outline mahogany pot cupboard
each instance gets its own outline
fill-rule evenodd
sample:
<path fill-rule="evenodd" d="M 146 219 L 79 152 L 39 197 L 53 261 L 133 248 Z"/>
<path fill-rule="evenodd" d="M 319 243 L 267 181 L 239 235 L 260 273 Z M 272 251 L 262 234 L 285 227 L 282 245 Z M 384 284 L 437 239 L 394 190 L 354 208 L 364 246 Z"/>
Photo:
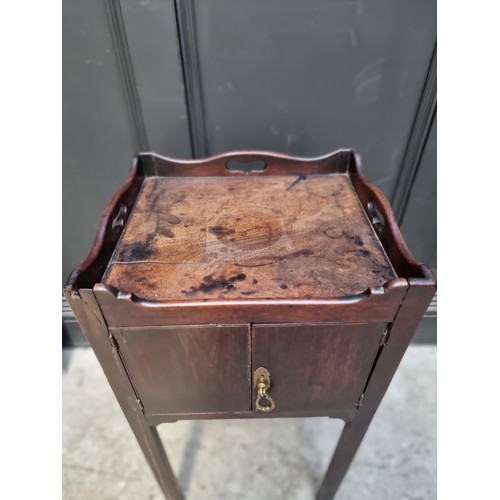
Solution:
<path fill-rule="evenodd" d="M 155 428 L 161 423 L 187 419 L 296 417 L 327 416 L 344 420 L 345 425 L 317 498 L 323 500 L 333 498 L 389 385 L 416 328 L 436 291 L 435 279 L 429 268 L 415 261 L 404 242 L 388 200 L 361 174 L 359 157 L 349 150 L 340 150 L 322 158 L 305 159 L 264 152 L 234 152 L 199 160 L 183 161 L 143 152 L 134 158 L 128 179 L 106 208 L 90 256 L 69 277 L 64 292 L 103 369 L 119 403 L 167 499 L 177 500 L 183 498 Z"/>

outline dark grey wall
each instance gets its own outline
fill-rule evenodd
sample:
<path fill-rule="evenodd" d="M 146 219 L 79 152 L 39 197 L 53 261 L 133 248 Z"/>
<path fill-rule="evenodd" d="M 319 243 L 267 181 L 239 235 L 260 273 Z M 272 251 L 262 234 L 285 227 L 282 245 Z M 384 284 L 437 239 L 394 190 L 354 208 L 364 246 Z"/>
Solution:
<path fill-rule="evenodd" d="M 127 174 L 131 156 L 136 149 L 136 142 L 129 114 L 121 76 L 116 60 L 115 51 L 104 2 L 100 0 L 66 0 L 62 3 L 63 17 L 63 114 L 62 121 L 63 137 L 63 206 L 63 252 L 62 273 L 64 282 L 71 270 L 83 260 L 89 251 L 98 226 L 99 219 L 111 195 L 119 188 Z"/>
<path fill-rule="evenodd" d="M 174 157 L 186 158 L 191 156 L 189 129 L 177 33 L 174 0 L 153 0 L 149 1 L 123 0 L 120 3 L 122 10 L 123 30 L 128 42 L 131 68 L 134 73 L 137 87 L 137 92 L 143 116 L 147 143 L 141 148 L 165 153 Z"/>
<path fill-rule="evenodd" d="M 82 262 L 90 250 L 100 217 L 109 199 L 122 184 L 128 172 L 132 156 L 140 150 L 150 149 L 174 156 L 187 157 L 191 155 L 189 131 L 173 1 L 166 0 L 146 1 L 64 0 L 63 5 L 63 252 L 62 277 L 63 283 L 72 269 Z"/>
<path fill-rule="evenodd" d="M 209 0 L 64 0 L 63 11 L 63 279 L 88 253 L 104 206 L 126 176 L 132 155 L 143 149 L 178 157 L 202 156 L 235 149 L 265 149 L 312 157 L 345 147 L 353 148 L 362 155 L 365 174 L 392 200 L 410 248 L 422 260 L 435 266 L 435 125 L 431 127 L 436 105 L 435 45 L 436 41 L 436 1 L 363 0 L 255 0 L 249 1 Z"/>
<path fill-rule="evenodd" d="M 426 77 L 436 38 L 435 5 L 434 1 L 404 2 L 397 0 L 348 1 L 314 0 L 306 2 L 298 0 L 236 2 L 232 0 L 194 1 L 196 29 L 209 154 L 232 149 L 267 149 L 308 156 L 320 155 L 342 147 L 352 147 L 363 156 L 363 163 L 370 179 L 391 198 Z"/>
<path fill-rule="evenodd" d="M 408 246 L 416 258 L 430 266 L 437 275 L 437 153 L 437 120 L 434 118 L 410 193 L 407 205 L 402 218 L 401 230 Z M 421 343 L 435 343 L 437 339 L 437 297 L 433 302 L 415 335 L 414 341 Z"/>
<path fill-rule="evenodd" d="M 428 265 L 437 273 L 437 152 L 437 119 L 434 118 L 418 170 L 410 192 L 410 196 L 402 218 L 401 229 L 406 242 L 415 257 Z"/>

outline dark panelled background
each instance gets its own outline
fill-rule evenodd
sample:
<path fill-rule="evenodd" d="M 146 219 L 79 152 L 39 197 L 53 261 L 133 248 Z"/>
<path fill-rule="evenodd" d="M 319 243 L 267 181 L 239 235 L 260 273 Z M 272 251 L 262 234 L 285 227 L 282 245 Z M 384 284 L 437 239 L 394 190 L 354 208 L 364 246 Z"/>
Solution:
<path fill-rule="evenodd" d="M 63 11 L 63 278 L 88 255 L 105 204 L 126 178 L 131 158 L 136 152 L 150 150 L 170 156 L 188 158 L 239 149 L 263 149 L 303 156 L 319 156 L 339 148 L 353 148 L 362 155 L 364 172 L 392 201 L 408 245 L 416 257 L 436 269 L 436 3 L 431 0 L 412 1 L 390 0 L 308 0 L 209 0 L 64 0 Z M 436 306 L 434 302 L 415 337 L 416 342 L 434 342 L 436 338 Z M 85 342 L 70 311 L 63 302 L 63 330 L 66 342 L 76 344 Z"/>

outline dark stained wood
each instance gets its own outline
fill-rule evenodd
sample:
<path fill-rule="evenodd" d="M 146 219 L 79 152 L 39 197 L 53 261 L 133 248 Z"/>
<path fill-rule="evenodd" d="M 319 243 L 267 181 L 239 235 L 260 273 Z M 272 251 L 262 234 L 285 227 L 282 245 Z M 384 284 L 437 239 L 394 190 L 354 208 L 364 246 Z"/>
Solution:
<path fill-rule="evenodd" d="M 325 477 L 317 494 L 316 500 L 332 500 L 336 493 L 367 431 L 375 413 L 371 413 L 369 418 L 361 419 L 356 417 L 351 420 L 346 422 L 343 429 Z"/>
<path fill-rule="evenodd" d="M 249 390 L 250 364 L 250 339 L 248 325 L 220 327 L 221 326 L 193 326 L 153 328 L 132 328 L 110 329 L 119 344 L 121 357 L 136 392 L 142 403 L 146 415 L 163 414 L 221 412 L 241 412 L 250 409 Z"/>
<path fill-rule="evenodd" d="M 89 258 L 70 275 L 64 292 L 96 354 L 125 415 L 167 499 L 179 500 L 182 496 L 154 427 L 162 422 L 202 418 L 264 418 L 325 415 L 347 421 L 317 499 L 330 500 L 338 488 L 389 385 L 414 332 L 437 288 L 432 272 L 414 259 L 403 240 L 388 200 L 361 174 L 359 158 L 352 151 L 342 150 L 320 158 L 306 159 L 265 152 L 228 153 L 200 160 L 177 160 L 149 153 L 138 155 L 124 187 L 114 196 L 105 211 Z M 252 371 L 260 365 L 271 371 L 272 386 L 269 392 L 278 405 L 272 414 L 253 410 Z M 264 170 L 236 171 L 227 168 L 235 160 L 242 162 L 258 161 Z M 390 330 L 381 346 L 380 341 L 386 323 Z M 361 406 L 356 405 L 362 392 L 364 396 Z"/>
<path fill-rule="evenodd" d="M 368 181 L 362 172 L 360 155 L 352 155 L 350 160 L 349 173 L 351 181 L 366 214 L 377 234 L 391 262 L 399 276 L 434 279 L 432 272 L 429 273 L 426 267 L 417 262 L 407 247 L 397 223 L 396 217 L 388 201 L 380 190 Z"/>
<path fill-rule="evenodd" d="M 241 177 L 171 177 L 146 179 L 126 228 L 102 282 L 143 299 L 155 301 L 299 298 L 324 298 L 353 296 L 397 277 L 392 268 L 346 174 L 326 174 L 299 177 L 288 175 Z"/>
<path fill-rule="evenodd" d="M 414 260 L 403 241 L 396 220 L 388 202 L 380 191 L 366 180 L 360 170 L 360 159 L 351 150 L 339 150 L 331 154 L 318 158 L 298 158 L 275 153 L 254 151 L 248 152 L 234 152 L 199 160 L 181 160 L 164 157 L 151 153 L 144 153 L 133 159 L 131 173 L 123 187 L 117 192 L 108 205 L 102 217 L 93 247 L 86 261 L 71 273 L 66 285 L 71 291 L 83 287 L 89 288 L 94 284 L 100 282 L 121 231 L 113 227 L 113 221 L 124 204 L 127 208 L 126 221 L 145 179 L 151 181 L 150 177 L 160 178 L 185 177 L 193 178 L 199 176 L 206 178 L 214 176 L 235 179 L 260 178 L 285 175 L 297 176 L 288 187 L 292 186 L 289 191 L 295 190 L 303 181 L 295 182 L 301 177 L 321 174 L 328 175 L 347 175 L 363 208 L 367 220 L 372 221 L 369 208 L 370 202 L 384 215 L 386 230 L 379 224 L 372 224 L 398 276 L 405 277 L 424 277 L 421 271 L 421 266 Z M 227 170 L 227 163 L 233 159 L 245 161 L 264 160 L 267 167 L 263 172 L 240 172 Z M 202 196 L 197 206 L 204 203 L 210 196 Z"/>
<path fill-rule="evenodd" d="M 150 426 L 137 403 L 137 398 L 121 361 L 118 351 L 111 347 L 107 326 L 91 290 L 86 289 L 70 292 L 66 288 L 65 295 L 100 363 L 121 408 L 165 496 L 169 500 L 182 500 L 183 496 L 178 485 L 157 432 L 155 428 Z"/>
<path fill-rule="evenodd" d="M 97 356 L 100 362 L 104 372 L 124 413 L 135 416 L 137 410 L 136 397 L 127 375 L 117 353 L 112 351 L 110 342 L 108 328 L 100 309 L 91 290 L 85 289 L 80 289 L 79 291 L 70 293 L 66 290 L 65 296 L 75 315 L 84 333 Z"/>
<path fill-rule="evenodd" d="M 336 410 L 297 411 L 285 412 L 283 411 L 266 413 L 253 411 L 241 412 L 207 413 L 188 413 L 146 415 L 146 419 L 149 424 L 156 426 L 165 423 L 175 422 L 181 420 L 194 420 L 231 419 L 264 418 L 293 418 L 316 417 L 327 417 L 349 421 L 354 417 L 356 410 L 354 409 L 347 410 L 335 409 Z"/>
<path fill-rule="evenodd" d="M 357 296 L 326 300 L 314 299 L 244 300 L 192 301 L 166 303 L 140 300 L 128 293 L 119 292 L 105 285 L 99 284 L 95 285 L 94 292 L 110 326 L 137 326 L 146 325 L 150 326 L 216 323 L 224 324 L 286 322 L 334 322 L 338 321 L 353 322 L 387 322 L 391 321 L 404 296 L 408 285 L 404 278 L 396 278 L 383 287 L 373 288 Z"/>
<path fill-rule="evenodd" d="M 82 288 L 91 288 L 95 283 L 100 281 L 109 261 L 118 240 L 132 210 L 133 205 L 142 185 L 144 176 L 142 166 L 139 158 L 133 158 L 131 165 L 130 174 L 121 189 L 111 199 L 102 215 L 94 243 L 88 256 L 84 262 L 69 275 L 65 288 L 70 292 Z"/>
<path fill-rule="evenodd" d="M 431 278 L 411 278 L 408 292 L 395 318 L 387 343 L 381 351 L 366 390 L 363 403 L 352 420 L 346 423 L 336 449 L 317 496 L 317 500 L 331 500 L 334 496 L 343 479 L 384 396 L 407 348 L 415 331 L 434 295 L 436 288 L 435 280 Z M 401 411 L 412 411 L 407 408 Z"/>
<path fill-rule="evenodd" d="M 147 176 L 163 177 L 168 176 L 241 176 L 292 175 L 334 173 L 346 173 L 353 153 L 349 150 L 338 150 L 330 154 L 321 157 L 311 158 L 301 158 L 273 152 L 263 151 L 241 151 L 229 152 L 205 158 L 193 160 L 184 160 L 171 158 L 152 153 L 144 153 L 140 155 L 142 165 Z M 227 164 L 232 161 L 244 162 L 265 161 L 265 171 L 230 171 Z"/>
<path fill-rule="evenodd" d="M 261 366 L 267 368 L 271 374 L 272 386 L 269 392 L 276 402 L 276 408 L 273 413 L 292 411 L 326 411 L 336 409 L 354 409 L 366 383 L 386 324 L 381 323 L 357 324 L 339 324 L 289 325 L 254 325 L 252 329 L 252 371 Z"/>
<path fill-rule="evenodd" d="M 183 500 L 183 495 L 169 462 L 164 448 L 157 430 L 155 426 L 147 426 L 145 418 L 140 418 L 132 429 L 136 437 L 160 487 L 167 500 Z"/>

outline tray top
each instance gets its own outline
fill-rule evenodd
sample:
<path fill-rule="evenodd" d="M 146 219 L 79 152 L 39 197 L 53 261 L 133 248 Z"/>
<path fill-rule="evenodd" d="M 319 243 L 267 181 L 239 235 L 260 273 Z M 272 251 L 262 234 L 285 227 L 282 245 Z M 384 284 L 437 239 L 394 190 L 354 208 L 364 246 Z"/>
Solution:
<path fill-rule="evenodd" d="M 378 286 L 397 276 L 365 214 L 347 174 L 318 174 L 304 176 L 291 175 L 204 177 L 147 177 L 101 282 L 144 299 L 168 301 L 238 299 L 332 298 L 355 295 L 373 286 Z"/>

